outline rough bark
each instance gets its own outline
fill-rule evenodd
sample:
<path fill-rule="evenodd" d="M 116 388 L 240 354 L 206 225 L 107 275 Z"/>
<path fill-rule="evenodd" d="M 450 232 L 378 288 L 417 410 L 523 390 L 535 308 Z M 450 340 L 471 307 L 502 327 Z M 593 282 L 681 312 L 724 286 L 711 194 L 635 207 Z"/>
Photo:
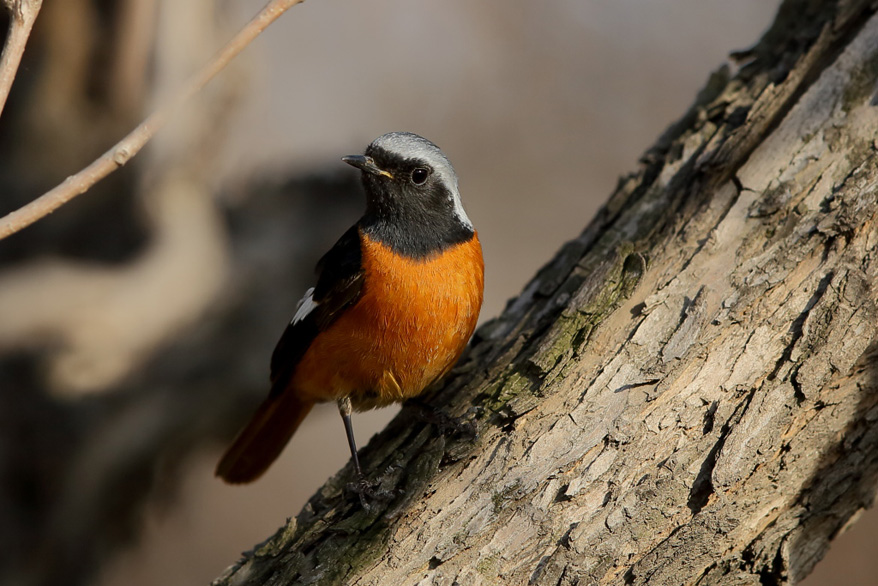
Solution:
<path fill-rule="evenodd" d="M 543 269 L 499 318 L 484 325 L 450 380 L 427 398 L 434 405 L 473 424 L 478 437 L 428 424 L 408 407 L 361 452 L 361 460 L 394 496 L 365 510 L 344 488 L 351 478 L 350 466 L 331 479 L 294 519 L 228 570 L 215 584 L 792 584 L 807 574 L 854 512 L 871 504 L 878 478 L 878 297 L 874 286 L 878 265 L 878 113 L 873 94 L 878 76 L 878 18 L 874 1 L 786 1 L 760 44 L 734 56 L 740 68 L 716 71 L 690 111 L 644 157 L 640 171 L 623 179 L 596 219 Z"/>

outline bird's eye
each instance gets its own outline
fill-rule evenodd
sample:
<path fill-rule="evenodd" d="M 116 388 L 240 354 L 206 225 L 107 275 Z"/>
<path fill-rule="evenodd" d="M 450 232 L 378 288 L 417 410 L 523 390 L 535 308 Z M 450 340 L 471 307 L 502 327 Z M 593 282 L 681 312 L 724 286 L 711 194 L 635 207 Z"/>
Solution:
<path fill-rule="evenodd" d="M 426 182 L 429 175 L 429 169 L 422 167 L 418 167 L 413 170 L 411 174 L 411 180 L 414 184 L 418 185 L 422 185 Z"/>

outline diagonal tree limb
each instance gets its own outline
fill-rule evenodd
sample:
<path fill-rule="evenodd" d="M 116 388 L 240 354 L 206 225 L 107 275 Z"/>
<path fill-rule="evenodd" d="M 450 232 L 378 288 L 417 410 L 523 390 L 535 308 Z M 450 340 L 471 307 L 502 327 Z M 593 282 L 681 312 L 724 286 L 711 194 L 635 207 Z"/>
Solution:
<path fill-rule="evenodd" d="M 213 582 L 215 586 L 303 584 L 439 584 L 758 585 L 795 583 L 806 575 L 855 511 L 871 504 L 878 484 L 878 291 L 878 147 L 878 116 L 873 97 L 878 70 L 878 2 L 786 0 L 774 26 L 742 67 L 718 71 L 689 113 L 645 155 L 641 171 L 625 178 L 595 220 L 544 267 L 500 318 L 483 326 L 453 376 L 427 400 L 478 427 L 478 436 L 443 433 L 416 418 L 408 407 L 360 452 L 360 460 L 395 498 L 366 510 L 344 487 L 351 477 L 350 465 L 327 482 L 297 515 Z"/>

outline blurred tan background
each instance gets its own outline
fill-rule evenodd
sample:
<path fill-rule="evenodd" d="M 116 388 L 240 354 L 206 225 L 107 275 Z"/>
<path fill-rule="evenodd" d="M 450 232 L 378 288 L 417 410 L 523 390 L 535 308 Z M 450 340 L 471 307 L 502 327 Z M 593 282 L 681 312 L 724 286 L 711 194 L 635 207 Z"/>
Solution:
<path fill-rule="evenodd" d="M 555 0 L 539 3 L 516 0 L 345 1 L 311 0 L 289 12 L 252 45 L 213 91 L 234 104 L 221 135 L 201 162 L 211 192 L 233 201 L 248 182 L 262 174 L 349 173 L 338 157 L 359 152 L 375 137 L 390 130 L 416 131 L 437 143 L 450 157 L 460 177 L 464 203 L 483 241 L 487 275 L 483 319 L 494 316 L 564 241 L 579 233 L 611 191 L 618 177 L 637 166 L 637 159 L 668 125 L 683 114 L 712 70 L 721 65 L 730 51 L 753 44 L 774 16 L 779 0 Z M 350 456 L 335 407 L 317 409 L 305 422 L 279 462 L 254 486 L 228 487 L 213 478 L 212 471 L 222 445 L 187 458 L 182 486 L 170 497 L 147 505 L 143 535 L 102 570 L 99 585 L 206 584 L 247 549 L 272 534 Z M 806 585 L 873 585 L 878 568 L 874 549 L 878 520 L 873 512 L 838 540 Z M 182 47 L 197 57 L 159 72 L 173 82 L 224 39 L 173 28 L 174 11 L 203 9 L 203 0 L 181 3 L 155 1 L 159 31 L 183 36 Z M 227 36 L 262 6 L 259 0 L 225 1 L 217 18 Z M 217 269 L 201 280 L 205 293 L 193 293 L 186 311 L 215 303 L 211 287 L 222 289 L 225 273 Z M 389 410 L 354 416 L 361 445 L 394 414 Z M 163 159 L 162 141 L 194 124 L 212 125 L 210 110 L 174 123 L 147 156 Z M 92 390 L 116 374 L 75 370 L 79 387 Z M 276 292 L 292 308 L 308 283 L 296 290 Z M 180 270 L 185 276 L 204 259 L 202 255 Z M 203 229 L 209 239 L 218 228 L 207 221 Z M 202 43 L 202 49 L 186 48 L 186 43 Z M 341 231 L 326 236 L 331 242 Z"/>

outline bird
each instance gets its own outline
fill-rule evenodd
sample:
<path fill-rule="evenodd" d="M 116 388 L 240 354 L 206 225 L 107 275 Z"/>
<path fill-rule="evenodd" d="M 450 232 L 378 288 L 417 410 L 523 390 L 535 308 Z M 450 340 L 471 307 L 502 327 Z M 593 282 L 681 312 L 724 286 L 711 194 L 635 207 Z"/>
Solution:
<path fill-rule="evenodd" d="M 363 155 L 344 156 L 342 161 L 360 170 L 366 205 L 365 213 L 316 264 L 317 283 L 306 291 L 275 348 L 270 361 L 270 391 L 221 458 L 215 474 L 229 484 L 249 483 L 260 477 L 278 457 L 315 403 L 336 401 L 343 422 L 356 475 L 364 483 L 350 414 L 414 398 L 449 372 L 457 362 L 474 331 L 483 300 L 484 265 L 480 239 L 462 205 L 457 176 L 448 158 L 433 142 L 410 132 L 389 132 L 370 142 Z"/>

